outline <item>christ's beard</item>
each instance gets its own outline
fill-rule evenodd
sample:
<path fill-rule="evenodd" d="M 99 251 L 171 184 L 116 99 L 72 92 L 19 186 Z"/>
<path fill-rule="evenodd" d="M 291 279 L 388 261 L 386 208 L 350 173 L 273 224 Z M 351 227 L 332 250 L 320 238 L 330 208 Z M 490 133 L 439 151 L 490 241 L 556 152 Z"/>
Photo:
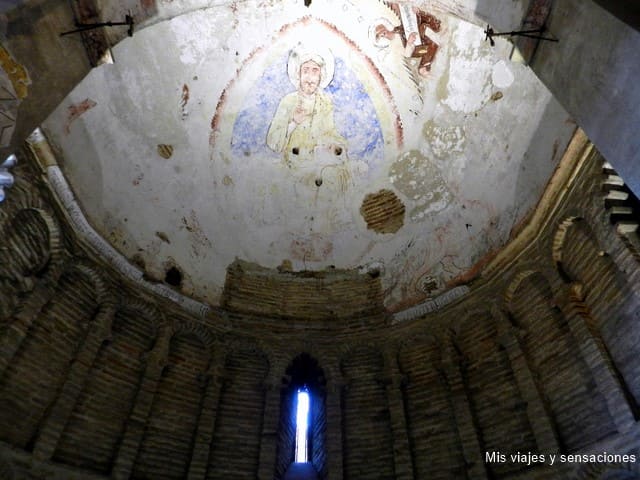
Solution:
<path fill-rule="evenodd" d="M 317 84 L 316 84 L 312 82 L 307 82 L 303 83 L 303 91 L 308 94 L 313 94 L 316 92 L 317 88 Z"/>

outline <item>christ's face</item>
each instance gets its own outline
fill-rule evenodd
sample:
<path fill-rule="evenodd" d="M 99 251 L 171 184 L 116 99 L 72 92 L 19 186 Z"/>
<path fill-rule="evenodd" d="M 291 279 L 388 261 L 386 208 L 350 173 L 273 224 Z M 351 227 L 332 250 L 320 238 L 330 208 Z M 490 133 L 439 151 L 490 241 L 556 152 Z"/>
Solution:
<path fill-rule="evenodd" d="M 303 63 L 300 68 L 300 89 L 304 95 L 312 95 L 316 93 L 321 79 L 321 67 L 315 62 L 311 60 Z"/>

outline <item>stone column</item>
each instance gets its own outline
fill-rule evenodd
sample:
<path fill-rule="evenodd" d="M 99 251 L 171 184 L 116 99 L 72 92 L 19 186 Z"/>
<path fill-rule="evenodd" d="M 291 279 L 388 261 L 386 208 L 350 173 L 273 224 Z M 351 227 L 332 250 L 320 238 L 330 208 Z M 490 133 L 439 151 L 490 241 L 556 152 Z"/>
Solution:
<path fill-rule="evenodd" d="M 96 317 L 90 322 L 85 340 L 70 368 L 67 378 L 57 399 L 42 428 L 34 447 L 33 458 L 39 461 L 47 461 L 51 459 L 57 447 L 60 438 L 77 402 L 100 349 L 104 341 L 110 338 L 112 325 L 116 310 L 115 304 L 102 304 Z"/>
<path fill-rule="evenodd" d="M 207 375 L 207 382 L 202 403 L 202 409 L 199 416 L 193 451 L 188 474 L 188 480 L 204 480 L 206 476 L 215 427 L 216 419 L 224 376 L 224 362 L 226 351 L 222 349 L 216 349 L 211 356 L 212 360 Z"/>
<path fill-rule="evenodd" d="M 550 417 L 545 407 L 541 396 L 523 352 L 518 331 L 510 323 L 505 313 L 494 305 L 491 311 L 493 317 L 498 327 L 499 335 L 498 341 L 505 349 L 509 358 L 511 367 L 520 392 L 527 405 L 527 415 L 533 431 L 538 449 L 540 453 L 559 453 L 559 445 L 557 436 Z"/>
<path fill-rule="evenodd" d="M 144 434 L 148 418 L 163 369 L 167 365 L 172 330 L 167 327 L 162 330 L 153 349 L 148 356 L 145 372 L 138 391 L 132 411 L 126 425 L 124 436 L 116 457 L 112 474 L 113 480 L 126 480 L 130 477 Z"/>
<path fill-rule="evenodd" d="M 484 458 L 470 406 L 460 366 L 460 358 L 450 340 L 444 351 L 442 363 L 449 388 L 451 401 L 455 420 L 466 466 L 466 470 L 469 480 L 484 480 L 488 478 L 484 462 Z"/>
<path fill-rule="evenodd" d="M 402 394 L 402 387 L 406 379 L 399 369 L 396 356 L 393 352 L 385 351 L 386 376 L 385 382 L 387 400 L 389 408 L 392 432 L 395 475 L 396 480 L 411 480 L 414 478 L 413 471 L 413 466 L 410 449 L 405 412 Z"/>
<path fill-rule="evenodd" d="M 343 442 L 342 419 L 342 389 L 346 383 L 342 378 L 328 381 L 326 387 L 326 398 L 325 402 L 327 427 L 326 437 L 327 453 L 328 480 L 343 480 Z"/>
<path fill-rule="evenodd" d="M 580 355 L 590 370 L 599 392 L 605 399 L 610 414 L 619 432 L 625 432 L 635 425 L 635 420 L 630 406 L 626 398 L 624 391 L 608 353 L 597 332 L 593 331 L 590 326 L 594 323 L 589 308 L 584 304 L 583 299 L 582 284 L 574 283 L 564 289 L 556 299 L 556 303 L 563 313 L 565 317 L 572 335 L 578 344 Z"/>
<path fill-rule="evenodd" d="M 272 480 L 275 472 L 277 444 L 277 437 L 280 414 L 281 392 L 281 383 L 276 375 L 269 375 L 264 382 L 264 404 L 262 430 L 260 440 L 259 468 L 258 473 L 258 479 L 263 480 Z"/>

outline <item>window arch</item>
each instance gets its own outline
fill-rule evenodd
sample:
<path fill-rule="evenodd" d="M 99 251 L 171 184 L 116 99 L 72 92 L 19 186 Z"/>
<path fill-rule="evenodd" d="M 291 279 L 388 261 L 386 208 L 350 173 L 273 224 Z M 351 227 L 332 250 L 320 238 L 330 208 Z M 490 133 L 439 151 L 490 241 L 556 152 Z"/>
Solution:
<path fill-rule="evenodd" d="M 326 426 L 325 393 L 326 381 L 322 370 L 315 359 L 305 352 L 295 358 L 286 369 L 283 388 L 281 394 L 281 403 L 278 439 L 277 459 L 275 476 L 276 480 L 295 478 L 315 478 L 324 479 L 326 475 L 326 451 L 325 446 Z M 306 415 L 301 411 L 301 416 L 309 419 L 305 433 L 301 427 L 305 427 L 298 420 L 298 405 L 308 400 L 308 411 Z M 306 460 L 301 460 L 306 456 Z"/>

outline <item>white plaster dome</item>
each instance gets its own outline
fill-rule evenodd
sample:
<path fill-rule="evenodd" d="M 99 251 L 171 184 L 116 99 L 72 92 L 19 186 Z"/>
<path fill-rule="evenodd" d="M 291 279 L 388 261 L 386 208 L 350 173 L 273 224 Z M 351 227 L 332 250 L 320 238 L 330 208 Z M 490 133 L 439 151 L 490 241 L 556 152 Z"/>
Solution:
<path fill-rule="evenodd" d="M 375 38 L 377 25 L 400 27 L 402 19 L 384 3 L 371 0 L 358 5 L 342 0 L 329 0 L 306 7 L 300 1 L 269 5 L 246 2 L 197 10 L 145 28 L 114 47 L 115 64 L 94 68 L 42 126 L 64 157 L 62 168 L 91 226 L 131 262 L 151 277 L 162 281 L 171 268 L 180 272 L 182 293 L 212 305 L 219 304 L 228 266 L 237 258 L 268 268 L 294 270 L 355 269 L 380 271 L 386 307 L 396 312 L 471 281 L 490 257 L 502 247 L 537 202 L 576 125 L 526 66 L 509 61 L 510 44 L 498 38 L 495 49 L 484 41 L 483 29 L 442 12 L 423 12 L 432 20 L 421 43 L 431 46 L 428 69 L 419 70 L 424 58 L 411 56 L 399 34 Z M 321 71 L 319 79 L 310 76 L 309 93 L 293 83 L 305 75 L 291 67 L 291 55 L 301 44 Z"/>

